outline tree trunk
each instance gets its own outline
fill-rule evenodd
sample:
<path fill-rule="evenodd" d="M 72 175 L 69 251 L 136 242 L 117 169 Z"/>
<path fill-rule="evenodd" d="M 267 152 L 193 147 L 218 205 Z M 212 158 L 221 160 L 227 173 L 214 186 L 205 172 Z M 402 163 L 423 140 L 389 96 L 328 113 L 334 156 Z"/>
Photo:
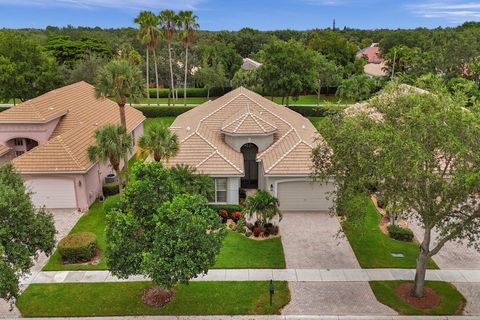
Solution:
<path fill-rule="evenodd" d="M 321 90 L 321 82 L 319 79 L 319 86 L 317 94 L 317 106 L 320 106 Z"/>
<path fill-rule="evenodd" d="M 175 106 L 175 97 L 174 92 L 175 88 L 174 87 L 173 70 L 173 66 L 171 50 L 171 44 L 170 42 L 168 43 L 169 59 L 170 72 L 171 80 L 171 90 L 173 94 L 173 106 Z"/>
<path fill-rule="evenodd" d="M 286 97 L 282 96 L 281 104 L 284 105 L 284 102 L 285 98 Z"/>
<path fill-rule="evenodd" d="M 121 173 L 119 169 L 117 168 L 118 169 L 114 169 L 115 173 L 116 173 L 119 180 L 119 191 L 120 195 L 122 193 L 123 185 L 122 186 L 123 182 L 121 177 Z"/>
<path fill-rule="evenodd" d="M 286 101 L 286 105 L 288 108 L 289 104 L 289 97 L 287 94 Z"/>
<path fill-rule="evenodd" d="M 156 94 L 157 104 L 158 108 L 160 106 L 159 93 L 158 75 L 158 69 L 157 64 L 156 51 L 157 50 L 153 49 L 154 63 L 155 72 L 156 86 Z"/>
<path fill-rule="evenodd" d="M 208 86 L 207 91 L 207 100 L 209 100 L 210 94 L 210 89 Z"/>
<path fill-rule="evenodd" d="M 150 99 L 149 82 L 149 50 L 147 46 L 146 55 L 146 77 L 147 95 L 147 103 L 149 107 L 150 105 Z"/>
<path fill-rule="evenodd" d="M 419 255 L 417 259 L 416 271 L 414 285 L 412 289 L 411 295 L 421 299 L 424 295 L 424 291 L 426 271 L 427 265 L 429 258 L 429 252 L 430 244 L 431 232 L 430 228 L 425 227 L 424 238 L 420 246 L 420 250 Z"/>
<path fill-rule="evenodd" d="M 122 98 L 122 101 L 118 103 L 120 114 L 121 125 L 127 130 L 126 119 L 125 111 L 125 107 L 126 101 L 125 103 L 125 98 Z M 125 183 L 128 183 L 128 154 L 125 154 L 124 157 L 124 163 L 125 179 Z"/>
<path fill-rule="evenodd" d="M 184 106 L 187 106 L 187 85 L 188 67 L 188 44 L 186 44 L 185 68 L 184 81 Z"/>

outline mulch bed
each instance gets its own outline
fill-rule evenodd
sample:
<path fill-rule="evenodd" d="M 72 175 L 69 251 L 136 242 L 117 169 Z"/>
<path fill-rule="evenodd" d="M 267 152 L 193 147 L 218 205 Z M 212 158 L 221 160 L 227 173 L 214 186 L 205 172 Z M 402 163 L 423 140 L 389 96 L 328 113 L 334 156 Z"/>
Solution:
<path fill-rule="evenodd" d="M 167 290 L 162 288 L 158 286 L 151 286 L 143 290 L 142 297 L 142 302 L 146 305 L 153 308 L 159 308 L 171 301 L 174 295 L 174 290 Z"/>
<path fill-rule="evenodd" d="M 424 298 L 416 298 L 411 295 L 411 291 L 413 287 L 413 283 L 402 283 L 395 288 L 397 295 L 403 300 L 412 306 L 417 308 L 424 309 L 431 309 L 437 307 L 441 303 L 441 299 L 439 295 L 431 288 L 427 286 L 424 287 Z"/>

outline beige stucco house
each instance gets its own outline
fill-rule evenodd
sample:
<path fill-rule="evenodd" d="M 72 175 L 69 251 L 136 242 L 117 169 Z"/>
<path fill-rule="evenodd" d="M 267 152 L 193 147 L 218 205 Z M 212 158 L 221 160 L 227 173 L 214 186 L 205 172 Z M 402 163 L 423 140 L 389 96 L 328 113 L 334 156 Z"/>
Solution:
<path fill-rule="evenodd" d="M 87 156 L 87 148 L 92 142 L 95 129 L 107 124 L 120 124 L 120 118 L 117 103 L 107 99 L 97 99 L 94 87 L 84 82 L 79 82 L 49 92 L 0 113 L 0 162 L 11 161 L 32 192 L 32 200 L 36 206 L 45 206 L 51 209 L 57 208 L 86 210 L 101 193 L 105 177 L 113 171 L 108 165 L 90 162 Z M 145 119 L 142 113 L 130 107 L 126 107 L 127 130 L 135 139 L 143 135 L 143 123 Z"/>
<path fill-rule="evenodd" d="M 313 146 L 323 141 L 314 127 L 308 119 L 293 111 L 244 88 L 238 88 L 213 101 L 209 101 L 177 117 L 171 128 L 180 138 L 180 150 L 178 155 L 169 161 L 169 165 L 186 164 L 194 166 L 198 171 L 215 178 L 215 197 L 211 202 L 238 204 L 240 189 L 266 189 L 279 198 L 281 210 L 292 211 L 328 210 L 332 204 L 327 198 L 334 185 L 328 184 L 313 183 L 310 178 L 311 168 L 311 153 Z"/>

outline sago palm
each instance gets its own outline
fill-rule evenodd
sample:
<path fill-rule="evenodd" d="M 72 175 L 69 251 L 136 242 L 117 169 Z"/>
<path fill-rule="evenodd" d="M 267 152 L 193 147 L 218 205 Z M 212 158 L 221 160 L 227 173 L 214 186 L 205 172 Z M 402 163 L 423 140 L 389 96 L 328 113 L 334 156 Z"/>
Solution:
<path fill-rule="evenodd" d="M 279 200 L 267 191 L 263 190 L 258 190 L 253 196 L 249 196 L 245 201 L 245 205 L 244 212 L 251 218 L 255 213 L 259 222 L 263 225 L 267 223 L 271 222 L 271 220 L 277 216 L 281 219 L 282 215 L 279 206 Z"/>
<path fill-rule="evenodd" d="M 145 134 L 139 140 L 139 144 L 140 150 L 143 156 L 147 156 L 152 155 L 155 161 L 167 160 L 174 156 L 178 153 L 179 149 L 179 144 L 178 137 L 174 132 L 173 134 L 166 125 L 162 124 L 154 124 L 147 130 Z"/>
<path fill-rule="evenodd" d="M 119 107 L 121 125 L 127 130 L 125 107 L 127 100 L 135 100 L 143 96 L 143 82 L 141 72 L 137 66 L 131 64 L 125 60 L 112 60 L 101 70 L 97 78 L 96 87 L 96 92 L 98 97 L 111 98 L 115 100 Z M 128 154 L 125 153 L 124 157 L 125 167 L 125 182 L 128 183 Z"/>
<path fill-rule="evenodd" d="M 119 178 L 119 187 L 121 191 L 123 185 L 122 176 L 120 170 L 120 165 L 121 161 L 132 149 L 132 139 L 131 135 L 127 134 L 125 127 L 117 125 L 107 125 L 96 130 L 94 134 L 95 141 L 94 144 L 90 145 L 87 150 L 89 160 L 93 162 L 100 161 L 98 162 L 105 163 L 109 162 L 112 168 L 116 173 Z"/>
<path fill-rule="evenodd" d="M 195 32 L 199 27 L 199 25 L 197 22 L 198 17 L 195 14 L 194 16 L 192 11 L 180 11 L 178 15 L 178 19 L 183 29 L 181 33 L 182 42 L 185 48 L 185 62 L 184 69 L 185 67 L 184 79 L 184 104 L 186 107 L 187 101 L 187 88 L 188 66 L 188 59 L 189 47 L 193 40 Z"/>
<path fill-rule="evenodd" d="M 139 38 L 146 46 L 146 67 L 147 89 L 147 93 L 148 105 L 150 105 L 149 82 L 149 52 L 152 52 L 154 60 L 155 73 L 157 106 L 159 106 L 159 96 L 158 75 L 158 71 L 156 53 L 156 49 L 159 39 L 160 35 L 160 31 L 158 27 L 160 21 L 158 16 L 153 13 L 149 11 L 141 11 L 137 17 L 134 21 L 135 23 L 139 24 Z"/>
<path fill-rule="evenodd" d="M 173 105 L 175 105 L 174 84 L 173 66 L 172 55 L 172 44 L 177 30 L 178 24 L 178 17 L 174 10 L 162 10 L 159 16 L 161 29 L 163 30 L 163 35 L 166 40 L 168 45 L 168 49 L 169 61 L 171 84 L 170 82 L 171 90 L 171 95 L 169 96 L 168 105 L 170 105 L 170 97 L 173 96 Z"/>

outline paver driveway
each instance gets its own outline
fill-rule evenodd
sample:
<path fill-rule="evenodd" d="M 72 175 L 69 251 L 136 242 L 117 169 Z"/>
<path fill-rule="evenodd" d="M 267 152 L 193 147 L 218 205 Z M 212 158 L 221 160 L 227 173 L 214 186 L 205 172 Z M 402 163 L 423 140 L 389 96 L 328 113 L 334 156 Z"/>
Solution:
<path fill-rule="evenodd" d="M 282 221 L 280 223 L 280 231 L 282 238 L 287 268 L 341 269 L 355 269 L 360 267 L 351 247 L 346 237 L 342 234 L 338 234 L 341 228 L 337 218 L 331 216 L 325 212 L 284 212 Z"/>

